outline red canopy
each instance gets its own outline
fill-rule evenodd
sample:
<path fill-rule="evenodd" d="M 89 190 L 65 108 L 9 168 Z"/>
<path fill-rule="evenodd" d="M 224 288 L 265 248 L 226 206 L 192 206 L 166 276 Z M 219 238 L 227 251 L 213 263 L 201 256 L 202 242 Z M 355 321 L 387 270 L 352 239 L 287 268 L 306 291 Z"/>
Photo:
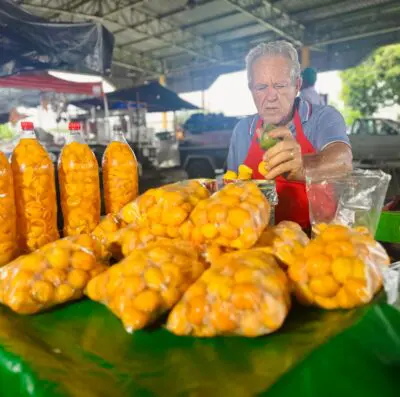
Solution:
<path fill-rule="evenodd" d="M 102 96 L 102 82 L 90 83 L 80 83 L 63 80 L 50 75 L 46 73 L 47 74 L 34 74 L 14 75 L 0 78 L 0 87 L 37 90 L 73 94 L 79 94 L 91 96 Z"/>

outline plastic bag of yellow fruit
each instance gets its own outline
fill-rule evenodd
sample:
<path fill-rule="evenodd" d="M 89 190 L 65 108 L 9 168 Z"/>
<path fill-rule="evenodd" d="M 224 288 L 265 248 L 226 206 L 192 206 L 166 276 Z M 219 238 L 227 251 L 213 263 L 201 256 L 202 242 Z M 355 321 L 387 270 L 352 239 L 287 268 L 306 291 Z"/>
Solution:
<path fill-rule="evenodd" d="M 315 239 L 311 240 L 300 253 L 295 256 L 295 261 L 288 267 L 288 276 L 293 282 L 295 293 L 299 301 L 305 304 L 312 304 L 327 309 L 334 309 L 339 308 L 348 309 L 369 303 L 382 286 L 382 269 L 388 266 L 390 261 L 384 249 L 370 236 L 340 225 L 331 225 L 324 228 Z"/>
<path fill-rule="evenodd" d="M 206 187 L 196 180 L 189 180 L 163 186 L 158 188 L 150 189 L 140 196 L 134 201 L 124 206 L 118 215 L 124 225 L 133 224 L 140 226 L 146 226 L 150 225 L 157 230 L 157 234 L 172 238 L 179 236 L 179 227 L 188 219 L 189 215 L 195 206 L 202 200 L 208 198 L 210 194 Z"/>
<path fill-rule="evenodd" d="M 93 152 L 85 142 L 81 134 L 81 130 L 80 123 L 71 122 L 69 125 L 70 132 L 67 138 L 67 143 L 63 148 L 58 161 L 58 171 L 60 187 L 61 204 L 64 222 L 63 231 L 64 236 L 70 236 L 91 233 L 100 222 L 100 196 L 99 171 L 97 160 Z"/>
<path fill-rule="evenodd" d="M 33 123 L 29 122 L 22 122 L 21 125 L 23 132 L 21 139 L 14 150 L 11 159 L 14 187 L 17 218 L 17 232 L 18 246 L 21 253 L 27 253 L 32 252 L 50 242 L 57 240 L 60 236 L 57 227 L 57 204 L 54 171 L 54 166 L 49 155 L 45 149 L 36 138 Z"/>
<path fill-rule="evenodd" d="M 155 320 L 162 314 L 175 305 L 190 285 L 195 282 L 205 269 L 205 263 L 201 259 L 199 254 L 191 243 L 176 240 L 163 239 L 150 243 L 144 248 L 135 250 L 126 258 L 89 282 L 86 292 L 90 299 L 103 303 L 118 317 L 122 320 L 125 328 L 128 332 L 144 328 Z"/>
<path fill-rule="evenodd" d="M 286 275 L 276 262 L 273 256 L 258 249 L 231 252 L 222 256 L 201 276 L 199 280 L 188 289 L 181 300 L 170 313 L 167 323 L 167 329 L 177 335 L 191 335 L 201 337 L 210 337 L 218 335 L 242 335 L 248 337 L 255 337 L 273 332 L 280 328 L 288 313 L 290 306 L 290 300 L 289 283 Z"/>
<path fill-rule="evenodd" d="M 271 207 L 268 201 L 254 182 L 241 182 L 239 183 L 229 184 L 206 200 L 199 203 L 190 215 L 194 228 L 191 233 L 192 239 L 196 244 L 213 243 L 223 246 L 238 249 L 242 249 L 251 248 L 256 242 L 269 221 Z"/>
<path fill-rule="evenodd" d="M 282 221 L 277 225 L 272 227 L 268 227 L 264 230 L 256 244 L 255 247 L 259 247 L 270 248 L 270 252 L 274 254 L 279 261 L 280 264 L 285 268 L 292 265 L 296 262 L 296 256 L 300 255 L 303 251 L 304 246 L 310 242 L 308 237 L 297 223 L 289 221 Z"/>
<path fill-rule="evenodd" d="M 120 126 L 115 126 L 112 138 L 106 149 L 102 160 L 104 195 L 106 213 L 117 213 L 123 206 L 132 201 L 138 196 L 138 165 L 135 154 L 127 142 Z"/>
<path fill-rule="evenodd" d="M 69 237 L 47 244 L 40 249 L 28 255 L 20 257 L 0 269 L 0 302 L 8 306 L 14 311 L 21 314 L 33 314 L 63 303 L 81 298 L 85 287 L 90 279 L 107 268 L 97 260 L 100 254 L 98 241 L 87 234 L 73 237 Z"/>
<path fill-rule="evenodd" d="M 0 151 L 0 267 L 11 261 L 17 254 L 16 220 L 16 208 L 14 199 L 13 178 L 10 165 L 5 155 Z"/>
<path fill-rule="evenodd" d="M 114 236 L 117 231 L 121 230 L 121 222 L 117 215 L 111 214 L 107 214 L 102 220 L 93 231 L 90 235 L 97 239 L 100 244 L 101 258 L 103 261 L 107 261 L 111 258 L 112 254 L 110 250 L 110 244 L 112 240 L 112 236 Z"/>

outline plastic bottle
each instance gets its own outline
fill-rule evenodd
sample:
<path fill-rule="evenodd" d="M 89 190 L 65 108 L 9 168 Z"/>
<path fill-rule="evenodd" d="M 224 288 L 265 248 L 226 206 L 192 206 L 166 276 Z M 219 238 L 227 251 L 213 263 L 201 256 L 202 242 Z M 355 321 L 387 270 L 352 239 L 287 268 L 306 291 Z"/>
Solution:
<path fill-rule="evenodd" d="M 63 149 L 59 158 L 58 167 L 62 210 L 64 223 L 63 224 L 63 231 L 64 237 L 69 236 L 89 233 L 96 227 L 100 220 L 100 193 L 98 165 L 95 155 L 90 148 L 85 142 L 82 136 L 80 123 L 72 122 L 69 125 L 69 133 L 66 144 Z"/>
<path fill-rule="evenodd" d="M 136 198 L 138 194 L 138 166 L 135 154 L 127 142 L 120 127 L 115 125 L 112 140 L 107 147 L 102 160 L 103 178 L 104 193 L 106 213 L 117 213 L 122 207 Z"/>
<path fill-rule="evenodd" d="M 16 256 L 17 250 L 16 227 L 16 212 L 14 196 L 13 180 L 11 167 L 4 153 L 0 152 L 0 267 L 11 261 Z"/>
<path fill-rule="evenodd" d="M 42 246 L 59 238 L 59 233 L 57 227 L 57 204 L 55 183 L 54 166 L 48 153 L 36 138 L 34 131 L 34 127 L 32 122 L 21 122 L 22 137 L 12 153 L 11 163 L 13 175 L 17 220 L 17 235 L 18 247 L 21 253 L 26 253 L 34 251 Z"/>

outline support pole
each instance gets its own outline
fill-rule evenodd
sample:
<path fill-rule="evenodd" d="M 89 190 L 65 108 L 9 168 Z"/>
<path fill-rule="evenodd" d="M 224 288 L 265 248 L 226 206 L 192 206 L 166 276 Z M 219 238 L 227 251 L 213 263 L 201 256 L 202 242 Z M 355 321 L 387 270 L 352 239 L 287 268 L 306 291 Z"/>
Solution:
<path fill-rule="evenodd" d="M 302 69 L 306 68 L 306 67 L 310 66 L 310 51 L 309 47 L 305 46 L 301 48 L 301 65 Z"/>
<path fill-rule="evenodd" d="M 166 131 L 168 126 L 167 114 L 168 113 L 164 112 L 162 114 L 162 127 L 164 131 Z M 161 75 L 159 79 L 159 82 L 162 86 L 166 86 L 166 80 L 165 75 Z"/>

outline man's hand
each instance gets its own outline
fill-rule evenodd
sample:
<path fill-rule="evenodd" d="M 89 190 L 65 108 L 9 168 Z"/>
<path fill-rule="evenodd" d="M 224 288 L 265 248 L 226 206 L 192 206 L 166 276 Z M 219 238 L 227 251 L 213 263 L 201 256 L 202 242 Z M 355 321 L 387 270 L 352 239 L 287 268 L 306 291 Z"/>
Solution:
<path fill-rule="evenodd" d="M 263 157 L 263 161 L 265 161 L 269 173 L 264 177 L 270 181 L 280 175 L 284 175 L 287 179 L 294 180 L 304 180 L 305 176 L 303 161 L 303 157 L 301 153 L 301 148 L 292 134 L 290 130 L 286 127 L 278 127 L 269 133 L 268 136 L 272 138 L 278 138 L 283 140 L 266 151 Z"/>

